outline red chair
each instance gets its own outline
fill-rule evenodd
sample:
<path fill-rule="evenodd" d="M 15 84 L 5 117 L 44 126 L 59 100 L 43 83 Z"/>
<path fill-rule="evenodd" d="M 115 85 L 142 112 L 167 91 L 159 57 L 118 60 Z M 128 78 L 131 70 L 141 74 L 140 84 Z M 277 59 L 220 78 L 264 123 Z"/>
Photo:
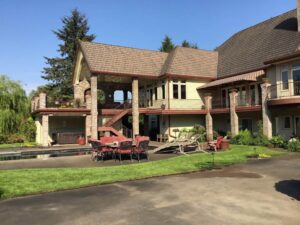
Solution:
<path fill-rule="evenodd" d="M 132 162 L 132 140 L 128 139 L 126 140 L 122 140 L 119 142 L 119 146 L 115 149 L 115 153 L 117 154 L 120 161 L 121 163 L 122 161 L 122 155 L 129 155 Z"/>
<path fill-rule="evenodd" d="M 219 136 L 216 141 L 210 142 L 208 144 L 209 149 L 216 151 L 219 149 L 221 149 L 221 145 L 223 138 L 222 136 Z"/>
<path fill-rule="evenodd" d="M 137 147 L 133 148 L 133 154 L 137 155 L 138 161 L 140 161 L 140 155 L 143 154 L 146 156 L 147 160 L 149 160 L 149 158 L 148 149 L 150 140 L 149 137 L 145 136 L 137 136 L 136 139 L 136 146 Z"/>

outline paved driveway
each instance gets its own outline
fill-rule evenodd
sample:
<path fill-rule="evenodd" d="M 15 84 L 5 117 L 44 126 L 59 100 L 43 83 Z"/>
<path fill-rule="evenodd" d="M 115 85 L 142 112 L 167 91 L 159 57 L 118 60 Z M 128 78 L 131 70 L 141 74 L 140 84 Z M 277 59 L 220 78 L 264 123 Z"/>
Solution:
<path fill-rule="evenodd" d="M 172 176 L 120 183 L 40 195 L 8 200 L 0 201 L 0 225 L 13 224 L 24 224 L 37 225 L 70 224 L 74 225 L 81 224 L 158 224 L 162 225 L 173 224 L 226 224 L 230 225 L 257 224 L 270 225 L 287 224 L 291 225 L 300 223 L 300 154 L 286 157 L 262 161 L 251 162 L 245 165 L 234 166 L 219 170 Z"/>

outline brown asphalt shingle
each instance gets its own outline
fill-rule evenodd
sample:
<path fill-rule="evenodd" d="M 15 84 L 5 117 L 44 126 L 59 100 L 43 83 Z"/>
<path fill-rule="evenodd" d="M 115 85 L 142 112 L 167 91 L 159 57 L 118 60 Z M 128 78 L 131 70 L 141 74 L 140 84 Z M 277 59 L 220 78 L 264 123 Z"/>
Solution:
<path fill-rule="evenodd" d="M 162 53 L 162 52 L 118 46 L 97 43 L 85 42 L 80 42 L 80 45 L 91 71 L 96 72 L 102 72 L 121 73 L 126 74 L 139 75 L 158 76 L 168 55 L 167 53 Z"/>
<path fill-rule="evenodd" d="M 134 75 L 144 75 L 157 77 L 167 73 L 177 75 L 185 75 L 203 77 L 210 77 L 215 78 L 217 69 L 217 52 L 214 52 L 182 47 L 176 47 L 171 53 L 167 53 L 156 51 L 124 47 L 104 44 L 87 42 L 81 42 L 79 43 L 86 60 L 92 72 L 129 74 Z"/>
<path fill-rule="evenodd" d="M 221 77 L 236 74 L 243 73 L 247 71 L 255 70 L 264 67 L 264 62 L 284 55 L 294 53 L 300 42 L 300 32 L 297 31 L 297 15 L 296 10 L 293 10 L 275 17 L 239 32 L 234 35 L 215 50 L 219 52 L 218 67 L 218 77 Z"/>
<path fill-rule="evenodd" d="M 177 47 L 168 55 L 172 58 L 166 68 L 165 73 L 169 74 L 182 75 L 196 76 L 203 77 L 210 77 L 215 78 L 217 71 L 217 66 L 218 54 L 217 52 L 201 50 L 202 49 L 197 49 L 182 47 Z"/>

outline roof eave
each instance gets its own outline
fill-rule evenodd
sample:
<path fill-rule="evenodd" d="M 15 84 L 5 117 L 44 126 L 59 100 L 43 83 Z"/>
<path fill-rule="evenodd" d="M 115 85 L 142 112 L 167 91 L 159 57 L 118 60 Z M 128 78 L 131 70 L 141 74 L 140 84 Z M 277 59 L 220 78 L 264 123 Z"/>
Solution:
<path fill-rule="evenodd" d="M 300 58 L 300 51 L 297 51 L 297 52 L 290 54 L 285 55 L 269 60 L 264 62 L 265 65 L 270 65 L 283 62 L 291 60 L 298 58 Z"/>

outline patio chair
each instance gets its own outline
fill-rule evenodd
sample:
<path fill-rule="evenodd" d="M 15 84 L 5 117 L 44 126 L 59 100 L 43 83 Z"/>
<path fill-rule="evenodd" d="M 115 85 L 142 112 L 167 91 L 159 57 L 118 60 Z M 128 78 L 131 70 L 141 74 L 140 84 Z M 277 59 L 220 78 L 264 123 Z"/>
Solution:
<path fill-rule="evenodd" d="M 91 159 L 92 161 L 96 161 L 100 158 L 102 154 L 101 151 L 102 153 L 102 148 L 103 146 L 100 141 L 96 140 L 94 140 L 90 139 L 89 142 L 91 144 L 92 148 Z"/>
<path fill-rule="evenodd" d="M 149 141 L 150 141 L 149 137 L 145 136 L 137 136 L 136 139 L 136 147 L 133 148 L 133 154 L 137 156 L 138 161 L 140 162 L 140 158 L 141 154 L 145 155 L 148 161 L 149 159 L 149 155 L 148 151 Z"/>
<path fill-rule="evenodd" d="M 114 150 L 116 151 L 114 151 L 117 156 L 118 154 L 118 157 L 121 163 L 122 161 L 122 155 L 129 155 L 130 157 L 131 163 L 132 161 L 132 156 L 133 152 L 132 145 L 132 140 L 128 139 L 129 140 L 123 140 L 119 142 L 119 146 Z"/>
<path fill-rule="evenodd" d="M 216 141 L 208 142 L 208 147 L 210 150 L 214 150 L 215 152 L 219 149 L 221 149 L 221 145 L 223 138 L 222 136 L 219 136 Z"/>

